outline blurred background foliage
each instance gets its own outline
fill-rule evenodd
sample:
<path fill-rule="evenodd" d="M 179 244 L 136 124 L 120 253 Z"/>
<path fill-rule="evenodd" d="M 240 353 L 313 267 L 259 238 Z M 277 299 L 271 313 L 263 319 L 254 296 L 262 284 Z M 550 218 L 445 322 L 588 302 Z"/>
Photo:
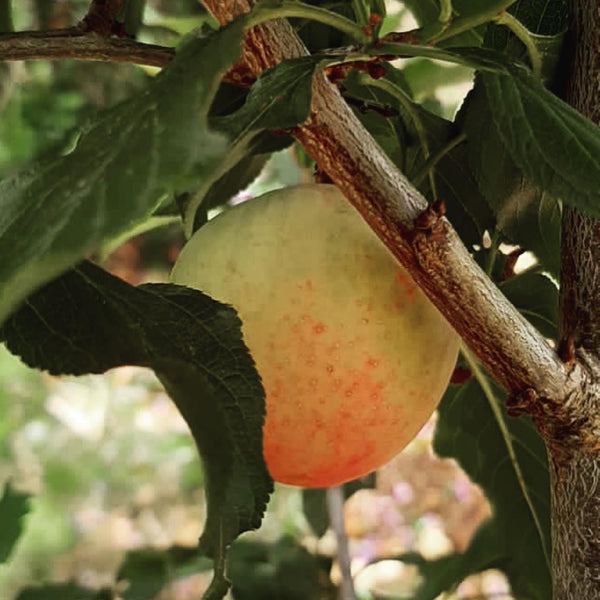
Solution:
<path fill-rule="evenodd" d="M 150 372 L 132 368 L 117 369 L 102 377 L 56 378 L 30 370 L 0 346 L 0 491 L 0 552 L 6 545 L 6 563 L 0 565 L 0 598 L 26 600 L 106 598 L 180 600 L 198 598 L 210 580 L 210 566 L 193 553 L 204 519 L 203 475 L 194 445 L 181 417 Z M 409 598 L 420 582 L 416 567 L 395 559 L 400 555 L 416 551 L 429 560 L 465 550 L 477 526 L 489 515 L 489 507 L 481 491 L 469 481 L 453 461 L 436 459 L 431 449 L 432 421 L 403 453 L 374 476 L 346 488 L 345 521 L 357 594 L 360 598 Z M 155 71 L 127 65 L 42 61 L 0 64 L 0 176 L 6 176 L 33 159 L 68 148 L 79 127 L 98 110 L 114 104 L 142 88 Z M 231 552 L 229 575 L 233 583 L 231 596 L 240 600 L 298 600 L 337 597 L 340 575 L 323 492 L 277 486 L 261 530 L 243 536 Z M 178 224 L 145 231 L 99 257 L 109 270 L 134 284 L 165 280 L 183 241 Z M 465 68 L 439 65 L 419 58 L 409 63 L 403 71 L 414 98 L 441 116 L 452 117 L 471 84 L 471 73 Z M 150 0 L 130 3 L 143 17 L 142 25 L 132 17 L 127 21 L 141 40 L 174 46 L 183 34 L 209 19 L 197 0 Z M 14 29 L 52 29 L 76 25 L 86 13 L 88 0 L 33 0 L 12 2 Z M 300 148 L 293 146 L 272 156 L 257 179 L 231 202 L 311 179 L 313 167 Z M 490 572 L 467 579 L 449 598 L 511 598 L 505 579 L 499 573 Z M 341 45 L 346 42 L 322 27 L 294 23 L 311 49 Z M 389 0 L 384 31 L 411 28 L 411 16 L 401 3 Z M 328 8 L 349 12 L 349 2 L 329 2 Z"/>

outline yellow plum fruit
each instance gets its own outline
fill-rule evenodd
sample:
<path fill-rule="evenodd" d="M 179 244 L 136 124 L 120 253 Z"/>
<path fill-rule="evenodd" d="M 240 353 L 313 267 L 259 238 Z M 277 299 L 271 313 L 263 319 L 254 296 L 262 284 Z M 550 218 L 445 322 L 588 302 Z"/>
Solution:
<path fill-rule="evenodd" d="M 275 481 L 305 487 L 326 487 L 360 477 L 389 461 L 413 439 L 435 409 L 448 384 L 457 356 L 458 336 L 360 216 L 333 185 L 311 184 L 275 191 L 226 211 L 202 227 L 185 246 L 171 275 L 174 282 L 200 290 L 238 309 L 245 341 L 253 355 L 266 392 L 266 417 L 263 447 L 268 468 Z"/>

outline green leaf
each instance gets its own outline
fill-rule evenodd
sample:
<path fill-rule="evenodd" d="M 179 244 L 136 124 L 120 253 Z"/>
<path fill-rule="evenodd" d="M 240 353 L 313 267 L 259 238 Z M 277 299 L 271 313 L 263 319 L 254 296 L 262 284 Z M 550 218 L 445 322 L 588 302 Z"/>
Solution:
<path fill-rule="evenodd" d="M 293 18 L 289 21 L 311 54 L 331 48 L 335 48 L 348 46 L 356 42 L 352 38 L 340 31 L 322 23 L 309 19 Z M 320 6 L 345 17 L 352 20 L 357 20 L 353 5 L 355 0 L 309 0 L 309 4 Z"/>
<path fill-rule="evenodd" d="M 128 554 L 126 561 L 122 566 L 117 577 L 117 581 L 127 583 L 123 595 L 124 600 L 145 600 L 155 597 L 163 587 L 169 583 L 170 579 L 169 565 L 162 553 L 149 551 L 151 552 L 138 552 Z"/>
<path fill-rule="evenodd" d="M 530 33 L 531 40 L 540 55 L 542 67 L 542 78 L 546 86 L 552 88 L 556 79 L 560 74 L 559 64 L 561 60 L 563 45 L 568 26 L 568 6 L 566 0 L 517 0 L 508 10 Z M 501 51 L 506 55 L 526 63 L 529 59 L 525 46 L 507 27 L 491 24 L 488 29 L 485 40 L 485 46 Z"/>
<path fill-rule="evenodd" d="M 497 213 L 498 228 L 512 241 L 535 254 L 541 267 L 557 278 L 560 272 L 561 215 L 562 211 L 560 203 L 546 193 L 521 180 L 518 185 L 507 198 Z"/>
<path fill-rule="evenodd" d="M 122 9 L 122 20 L 126 34 L 131 37 L 135 37 L 138 33 L 143 23 L 144 12 L 146 4 L 146 0 L 126 0 Z"/>
<path fill-rule="evenodd" d="M 546 37 L 553 37 L 564 33 L 567 29 L 569 21 L 568 4 L 566 0 L 518 0 L 507 9 L 509 13 L 516 17 L 531 34 Z M 486 37 L 486 46 L 503 51 L 507 48 L 508 41 L 512 34 L 507 27 L 497 26 L 491 26 Z"/>
<path fill-rule="evenodd" d="M 207 190 L 202 186 L 197 193 L 192 195 L 183 206 L 184 213 L 191 204 L 198 206 L 194 219 L 194 230 L 196 230 L 208 220 L 208 211 L 216 207 L 223 205 L 241 191 L 247 188 L 260 174 L 271 156 L 271 153 L 254 153 L 254 150 L 248 147 L 248 152 L 238 163 L 234 165 Z M 280 136 L 277 141 L 287 146 L 293 140 L 286 136 Z M 256 141 L 262 136 L 257 136 Z"/>
<path fill-rule="evenodd" d="M 259 131 L 265 129 L 282 129 L 295 126 L 308 118 L 310 110 L 311 88 L 313 75 L 317 69 L 321 68 L 331 61 L 322 57 L 306 56 L 285 61 L 263 72 L 252 87 L 244 105 L 233 114 L 213 120 L 214 125 L 221 131 L 226 132 L 230 138 L 242 138 L 250 131 Z"/>
<path fill-rule="evenodd" d="M 180 547 L 172 547 L 164 551 L 148 549 L 128 553 L 125 561 L 119 570 L 117 577 L 118 582 L 126 583 L 126 588 L 121 594 L 124 600 L 147 600 L 156 596 L 160 590 L 177 578 L 187 574 L 198 572 L 202 566 L 197 556 L 197 552 L 193 549 Z"/>
<path fill-rule="evenodd" d="M 256 542 L 241 540 L 232 547 L 228 573 L 232 583 L 233 598 L 240 600 L 312 600 L 319 597 L 319 571 L 316 558 L 294 539 L 290 537 L 283 537 L 274 543 Z"/>
<path fill-rule="evenodd" d="M 485 93 L 479 76 L 462 109 L 459 118 L 467 135 L 468 163 L 481 191 L 495 216 L 498 228 L 508 240 L 535 254 L 541 267 L 558 278 L 560 268 L 561 204 L 549 195 L 525 180 L 522 173 L 516 166 L 499 134 L 493 118 L 493 106 Z"/>
<path fill-rule="evenodd" d="M 230 140 L 226 158 L 210 179 L 205 179 L 191 201 L 186 207 L 184 222 L 187 235 L 191 234 L 197 221 L 196 213 L 217 180 L 231 172 L 249 156 L 256 154 L 265 138 L 264 131 L 270 129 L 281 130 L 295 126 L 309 118 L 312 79 L 316 70 L 328 64 L 329 60 L 322 57 L 307 56 L 285 61 L 262 73 L 252 87 L 243 105 L 233 113 L 211 118 L 211 125 L 221 132 Z M 282 142 L 287 143 L 287 136 L 282 136 Z"/>
<path fill-rule="evenodd" d="M 206 38 L 189 39 L 178 51 L 177 56 L 145 92 L 102 114 L 82 133 L 75 148 L 67 155 L 42 161 L 0 183 L 0 253 L 3 257 L 0 267 L 0 323 L 31 292 L 75 264 L 107 238 L 113 238 L 147 217 L 165 192 L 184 189 L 192 182 L 212 172 L 227 151 L 226 138 L 208 127 L 207 115 L 220 78 L 239 55 L 243 23 L 236 23 Z"/>
<path fill-rule="evenodd" d="M 421 584 L 411 597 L 411 600 L 434 600 L 445 592 L 453 591 L 465 579 L 471 575 L 493 568 L 502 569 L 504 564 L 503 556 L 498 553 L 495 524 L 491 518 L 481 524 L 475 533 L 468 547 L 464 553 L 455 553 L 437 559 L 427 560 L 417 553 L 400 554 L 396 559 L 408 564 L 413 564 L 418 567 L 423 580 Z"/>
<path fill-rule="evenodd" d="M 315 535 L 319 538 L 323 536 L 329 528 L 330 522 L 326 499 L 326 490 L 321 488 L 307 488 L 302 490 L 302 509 L 305 517 Z"/>
<path fill-rule="evenodd" d="M 29 500 L 30 496 L 13 491 L 10 485 L 6 485 L 0 503 L 0 563 L 6 562 L 9 557 L 23 530 L 23 518 L 30 510 Z"/>
<path fill-rule="evenodd" d="M 509 578 L 515 596 L 546 600 L 551 597 L 550 552 L 550 486 L 545 446 L 529 418 L 508 418 L 504 408 L 505 393 L 497 384 L 477 367 L 476 376 L 461 386 L 450 386 L 439 407 L 439 418 L 434 441 L 434 449 L 439 456 L 455 458 L 471 479 L 483 489 L 494 510 L 494 519 L 490 522 L 494 543 L 493 550 Z"/>
<path fill-rule="evenodd" d="M 154 370 L 189 425 L 203 460 L 205 474 L 208 516 L 200 542 L 200 551 L 221 563 L 230 543 L 242 532 L 259 526 L 273 485 L 262 456 L 262 428 L 264 421 L 264 392 L 252 359 L 242 340 L 240 322 L 234 310 L 195 290 L 176 285 L 148 284 L 134 288 L 90 263 L 83 263 L 35 293 L 6 323 L 2 331 L 7 347 L 31 366 L 57 374 L 101 373 L 116 366 L 131 365 L 150 367 Z"/>
<path fill-rule="evenodd" d="M 507 67 L 504 73 L 485 72 L 480 75 L 498 134 L 515 164 L 533 184 L 569 205 L 593 216 L 600 216 L 600 128 L 551 93 L 526 69 L 515 65 Z"/>
<path fill-rule="evenodd" d="M 401 555 L 395 558 L 405 563 L 418 565 L 423 581 L 410 600 L 434 600 L 445 592 L 452 591 L 465 579 L 469 576 L 493 568 L 501 568 L 502 562 L 495 548 L 496 539 L 489 519 L 479 527 L 466 551 L 462 554 L 456 553 L 433 560 L 426 560 L 421 555 L 414 553 Z"/>
<path fill-rule="evenodd" d="M 460 84 L 471 81 L 473 77 L 473 70 L 467 67 L 460 65 L 450 65 L 425 58 L 416 57 L 409 61 L 402 69 L 403 74 L 415 100 L 419 102 L 426 98 L 431 98 L 438 89 L 442 87 Z"/>
<path fill-rule="evenodd" d="M 13 26 L 11 4 L 11 0 L 0 0 L 0 31 L 4 32 L 8 32 L 13 30 Z"/>

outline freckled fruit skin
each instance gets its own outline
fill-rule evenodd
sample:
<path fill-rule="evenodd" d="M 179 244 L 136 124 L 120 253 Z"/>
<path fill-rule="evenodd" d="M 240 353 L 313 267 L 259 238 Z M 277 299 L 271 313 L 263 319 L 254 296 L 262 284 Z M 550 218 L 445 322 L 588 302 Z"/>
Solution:
<path fill-rule="evenodd" d="M 278 482 L 305 487 L 327 487 L 359 477 L 389 461 L 412 440 L 435 409 L 446 388 L 457 358 L 458 340 L 456 334 L 335 186 L 316 184 L 278 190 L 233 208 L 203 226 L 184 248 L 171 276 L 174 282 L 200 290 L 237 308 L 243 323 L 243 336 L 254 357 L 266 391 L 266 422 L 264 428 L 264 454 L 272 477 Z"/>

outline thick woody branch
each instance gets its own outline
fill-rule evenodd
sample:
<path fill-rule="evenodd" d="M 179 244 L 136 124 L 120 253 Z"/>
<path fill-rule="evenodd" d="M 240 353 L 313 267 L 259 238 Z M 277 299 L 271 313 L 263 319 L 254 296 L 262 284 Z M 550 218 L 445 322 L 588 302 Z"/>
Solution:
<path fill-rule="evenodd" d="M 315 77 L 311 118 L 295 131 L 295 135 L 309 153 L 359 211 L 377 234 L 405 267 L 494 376 L 514 394 L 533 387 L 539 395 L 554 398 L 563 396 L 567 374 L 564 366 L 539 333 L 520 315 L 476 264 L 449 223 L 442 217 L 430 214 L 426 221 L 421 217 L 427 209 L 426 201 L 397 169 L 356 118 L 333 86 L 323 77 Z M 287 22 L 277 21 L 252 30 L 247 35 L 242 64 L 252 76 L 284 59 L 300 56 L 307 52 Z M 222 24 L 251 9 L 247 0 L 205 0 L 205 4 Z"/>
<path fill-rule="evenodd" d="M 101 36 L 92 31 L 85 31 L 81 26 L 67 29 L 48 31 L 25 31 L 13 33 L 0 34 L 0 61 L 31 60 L 62 60 L 67 59 L 129 63 L 160 67 L 165 65 L 174 57 L 174 50 L 171 48 L 137 42 L 133 40 Z"/>
<path fill-rule="evenodd" d="M 544 436 L 551 456 L 553 577 L 555 600 L 589 600 L 600 597 L 600 437 L 600 277 L 600 221 L 584 215 L 573 209 L 566 209 L 563 216 L 561 286 L 561 348 L 563 356 L 573 364 L 578 364 L 587 372 L 590 383 L 577 390 L 561 407 L 569 418 L 563 420 L 564 425 Z M 571 60 L 567 84 L 567 101 L 595 123 L 600 123 L 600 102 L 597 95 L 600 85 L 600 5 L 597 0 L 572 0 L 570 4 L 572 19 L 570 30 Z"/>
<path fill-rule="evenodd" d="M 563 348 L 582 347 L 598 356 L 600 352 L 600 222 L 571 209 L 566 209 L 563 218 L 563 244 L 561 282 L 562 286 L 561 309 L 561 338 Z M 593 122 L 600 124 L 600 103 L 597 96 L 600 85 L 600 9 L 597 2 L 579 0 L 572 3 L 573 24 L 571 33 L 572 45 L 572 56 L 570 74 L 567 89 L 567 101 Z"/>

